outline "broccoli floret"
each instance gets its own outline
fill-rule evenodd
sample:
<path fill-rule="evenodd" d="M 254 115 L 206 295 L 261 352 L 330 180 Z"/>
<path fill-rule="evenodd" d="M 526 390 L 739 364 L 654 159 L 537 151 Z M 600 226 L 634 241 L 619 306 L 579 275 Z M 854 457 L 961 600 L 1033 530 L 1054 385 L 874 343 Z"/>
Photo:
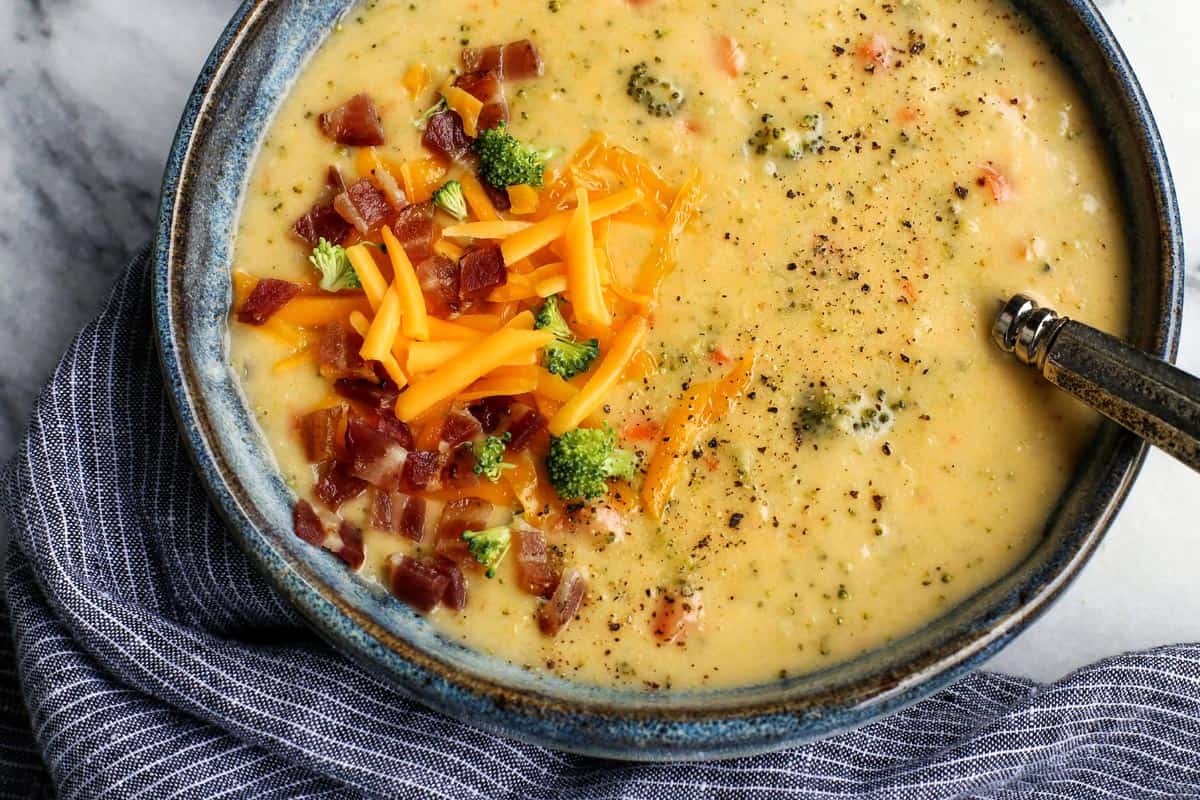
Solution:
<path fill-rule="evenodd" d="M 543 349 L 544 364 L 549 372 L 568 379 L 586 371 L 599 353 L 599 344 L 598 339 L 576 340 L 561 313 L 557 294 L 547 298 L 536 316 L 535 325 L 537 329 L 548 330 L 557 338 Z"/>
<path fill-rule="evenodd" d="M 468 551 L 475 560 L 486 568 L 486 577 L 493 578 L 496 572 L 496 568 L 507 553 L 511 544 L 511 525 L 501 525 L 479 531 L 464 531 L 461 538 L 468 543 Z"/>
<path fill-rule="evenodd" d="M 467 207 L 461 183 L 456 180 L 450 180 L 433 192 L 431 198 L 434 204 L 459 220 L 465 219 L 467 213 Z"/>
<path fill-rule="evenodd" d="M 555 149 L 538 150 L 521 142 L 508 132 L 506 124 L 502 122 L 494 127 L 482 131 L 476 139 L 473 146 L 475 152 L 479 157 L 479 172 L 481 177 L 494 187 L 499 188 L 523 184 L 541 188 L 543 184 L 545 162 L 555 154 Z"/>
<path fill-rule="evenodd" d="M 760 116 L 761 125 L 746 142 L 750 151 L 758 155 L 765 155 L 792 160 L 798 159 L 809 153 L 815 152 L 824 146 L 824 119 L 822 114 L 814 113 L 805 115 L 798 126 L 790 126 L 778 123 L 773 114 L 765 113 Z"/>
<path fill-rule="evenodd" d="M 645 108 L 652 115 L 658 117 L 671 117 L 683 106 L 685 99 L 683 91 L 671 82 L 651 75 L 646 61 L 633 66 L 627 85 L 627 95 Z"/>
<path fill-rule="evenodd" d="M 344 246 L 331 244 L 325 238 L 320 238 L 318 244 L 311 253 L 309 260 L 321 274 L 320 288 L 326 291 L 334 292 L 339 290 L 360 288 L 360 281 L 349 259 Z"/>
<path fill-rule="evenodd" d="M 569 431 L 561 436 L 552 437 L 546 463 L 550 480 L 560 497 L 566 500 L 577 499 L 594 499 L 607 493 L 607 479 L 614 477 L 628 479 L 632 477 L 636 466 L 636 458 L 633 452 L 617 448 L 617 433 L 606 425 L 603 429 L 581 428 Z"/>
<path fill-rule="evenodd" d="M 423 128 L 430 118 L 449 109 L 448 105 L 444 97 L 439 97 L 438 101 L 413 121 L 414 126 L 418 128 Z"/>
<path fill-rule="evenodd" d="M 487 477 L 492 482 L 498 481 L 503 470 L 513 468 L 513 465 L 503 461 L 506 443 L 511 440 L 511 433 L 506 431 L 502 436 L 489 435 L 483 441 L 475 443 L 474 448 L 476 460 L 473 470 L 475 474 Z"/>

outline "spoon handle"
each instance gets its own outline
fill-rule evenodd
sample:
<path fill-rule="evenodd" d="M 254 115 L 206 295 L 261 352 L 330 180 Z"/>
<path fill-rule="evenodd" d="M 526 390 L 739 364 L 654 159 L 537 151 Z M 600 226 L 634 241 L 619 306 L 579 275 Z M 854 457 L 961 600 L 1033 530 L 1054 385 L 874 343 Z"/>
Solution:
<path fill-rule="evenodd" d="M 1015 295 L 1002 309 L 993 325 L 993 338 L 1002 349 L 1015 355 L 1019 361 L 1037 369 L 1045 379 L 1200 472 L 1200 380 L 1099 330 L 1059 315 L 1022 295 Z"/>

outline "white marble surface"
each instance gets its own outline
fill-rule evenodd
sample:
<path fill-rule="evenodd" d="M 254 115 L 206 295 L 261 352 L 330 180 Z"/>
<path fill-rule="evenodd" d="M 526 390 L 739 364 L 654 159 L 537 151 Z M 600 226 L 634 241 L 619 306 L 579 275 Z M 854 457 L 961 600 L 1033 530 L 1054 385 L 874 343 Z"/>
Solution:
<path fill-rule="evenodd" d="M 237 3 L 229 0 L 7 0 L 0 11 L 0 186 L 0 323 L 0 461 L 11 453 L 37 391 L 74 332 L 93 315 L 122 264 L 152 233 L 161 169 L 182 105 L 207 51 Z M 1081 664 L 1128 649 L 1200 638 L 1200 478 L 1159 453 L 1153 454 L 1118 520 L 1090 566 L 1056 606 L 990 665 L 995 668 L 1048 681 Z M 1189 249 L 1189 293 L 1179 362 L 1193 373 L 1200 372 L 1200 149 L 1200 87 L 1195 80 L 1195 50 L 1178 33 L 1200 29 L 1200 3 L 1196 0 L 1107 0 L 1102 7 L 1134 64 L 1158 116 L 1179 188 Z"/>

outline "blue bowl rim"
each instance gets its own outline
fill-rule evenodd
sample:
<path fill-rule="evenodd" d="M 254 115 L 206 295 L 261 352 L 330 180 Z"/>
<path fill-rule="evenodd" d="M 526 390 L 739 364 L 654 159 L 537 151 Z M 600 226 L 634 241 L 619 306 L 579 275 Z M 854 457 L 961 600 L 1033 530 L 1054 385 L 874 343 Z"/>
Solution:
<path fill-rule="evenodd" d="M 993 628 L 963 636 L 963 641 L 895 681 L 876 684 L 871 694 L 821 708 L 756 707 L 710 714 L 703 707 L 682 713 L 629 713 L 618 717 L 602 708 L 561 708 L 532 695 L 514 699 L 501 688 L 465 683 L 389 649 L 336 598 L 323 594 L 272 547 L 225 484 L 217 458 L 199 427 L 194 395 L 176 341 L 171 299 L 174 231 L 192 145 L 227 64 L 258 15 L 268 13 L 276 0 L 243 0 L 209 55 L 188 98 L 164 171 L 156 237 L 152 253 L 152 301 L 158 350 L 173 407 L 190 454 L 223 519 L 256 566 L 329 642 L 408 696 L 471 724 L 538 744 L 589 755 L 632 760 L 678 760 L 749 755 L 779 749 L 859 727 L 929 696 L 979 667 L 1047 609 L 1086 564 L 1115 517 L 1149 449 L 1130 434 L 1109 430 L 1122 441 L 1114 447 L 1105 506 L 1097 509 L 1091 529 L 1070 557 L 1043 576 L 1034 591 L 1022 594 L 1016 607 L 1000 613 Z M 1139 136 L 1149 164 L 1171 268 L 1160 294 L 1164 309 L 1157 332 L 1158 356 L 1174 361 L 1178 346 L 1183 292 L 1183 238 L 1174 187 L 1161 138 L 1143 91 L 1119 44 L 1092 0 L 1060 0 L 1078 13 L 1116 75 L 1139 123 Z"/>

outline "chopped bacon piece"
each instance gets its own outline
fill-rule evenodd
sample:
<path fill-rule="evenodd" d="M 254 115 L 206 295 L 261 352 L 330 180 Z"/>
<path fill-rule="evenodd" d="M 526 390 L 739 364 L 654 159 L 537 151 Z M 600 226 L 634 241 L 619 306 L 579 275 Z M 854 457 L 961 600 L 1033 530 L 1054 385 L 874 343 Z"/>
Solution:
<path fill-rule="evenodd" d="M 351 474 L 345 464 L 333 461 L 325 461 L 317 465 L 317 481 L 314 487 L 314 493 L 319 500 L 332 510 L 336 510 L 345 502 L 361 494 L 366 489 L 367 483 Z"/>
<path fill-rule="evenodd" d="M 495 209 L 502 212 L 511 210 L 511 200 L 506 189 L 495 187 L 479 175 L 479 183 Z"/>
<path fill-rule="evenodd" d="M 312 247 L 316 247 L 322 237 L 334 245 L 343 243 L 353 227 L 334 209 L 331 204 L 325 203 L 312 208 L 294 224 L 292 231 L 295 236 Z"/>
<path fill-rule="evenodd" d="M 402 474 L 402 484 L 410 490 L 417 491 L 436 487 L 432 485 L 435 477 L 439 474 L 442 464 L 441 454 L 435 450 L 410 450 Z"/>
<path fill-rule="evenodd" d="M 326 136 L 340 144 L 351 146 L 378 146 L 384 144 L 384 134 L 380 113 L 368 94 L 358 94 L 339 106 L 318 116 L 318 122 L 321 129 Z"/>
<path fill-rule="evenodd" d="M 431 312 L 441 316 L 447 313 L 457 313 L 461 308 L 459 289 L 460 285 L 460 269 L 458 263 L 438 255 L 436 255 L 417 264 L 415 270 L 424 295 Z"/>
<path fill-rule="evenodd" d="M 451 412 L 446 416 L 441 432 L 441 440 L 452 448 L 472 440 L 482 433 L 482 427 L 474 416 L 458 412 Z"/>
<path fill-rule="evenodd" d="M 449 451 L 442 475 L 442 482 L 444 486 L 455 488 L 463 488 L 476 485 L 480 482 L 474 471 L 474 467 L 477 462 L 474 449 L 470 444 L 462 444 Z"/>
<path fill-rule="evenodd" d="M 394 512 L 394 504 L 393 493 L 373 488 L 370 495 L 370 523 L 373 528 L 384 530 L 391 530 L 393 526 Z"/>
<path fill-rule="evenodd" d="M 702 602 L 698 592 L 688 596 L 668 591 L 661 596 L 657 609 L 652 613 L 651 620 L 652 633 L 660 642 L 669 643 L 686 636 L 687 631 L 698 622 L 703 612 Z"/>
<path fill-rule="evenodd" d="M 363 341 L 357 333 L 347 328 L 341 322 L 335 321 L 326 324 L 323 329 L 319 349 L 319 372 L 326 380 L 335 381 L 339 379 L 359 379 L 373 381 L 377 380 L 374 369 L 362 359 L 359 354 Z"/>
<path fill-rule="evenodd" d="M 293 511 L 294 531 L 299 538 L 312 545 L 319 545 L 325 540 L 326 532 L 322 523 L 312 506 L 305 499 L 297 499 Z"/>
<path fill-rule="evenodd" d="M 461 610 L 466 606 L 467 598 L 467 582 L 463 572 L 457 563 L 447 559 L 438 557 L 433 560 L 433 565 L 436 570 L 447 578 L 448 582 L 441 599 L 442 604 L 453 610 Z"/>
<path fill-rule="evenodd" d="M 396 491 L 388 492 L 378 490 L 373 493 L 371 511 L 372 525 L 383 530 L 389 530 L 419 542 L 423 539 L 426 514 L 426 502 L 423 498 Z"/>
<path fill-rule="evenodd" d="M 366 235 L 389 221 L 395 212 L 385 193 L 377 187 L 371 180 L 364 178 L 353 184 L 335 198 L 334 203 L 335 210 L 362 235 Z"/>
<path fill-rule="evenodd" d="M 450 501 L 445 505 L 439 524 L 435 552 L 439 555 L 460 563 L 473 560 L 468 551 L 467 543 L 462 539 L 462 532 L 469 530 L 476 531 L 485 529 L 493 511 L 492 503 L 473 497 L 463 497 Z"/>
<path fill-rule="evenodd" d="M 540 607 L 538 613 L 538 621 L 541 631 L 545 634 L 553 636 L 563 629 L 572 620 L 579 610 L 585 598 L 587 589 L 586 581 L 578 569 L 572 568 L 563 574 L 551 598 Z"/>
<path fill-rule="evenodd" d="M 239 322 L 252 325 L 262 325 L 293 298 L 301 292 L 301 286 L 290 282 L 276 279 L 266 278 L 258 281 L 249 295 L 237 312 Z"/>
<path fill-rule="evenodd" d="M 401 210 L 392 225 L 393 234 L 402 245 L 411 262 L 417 264 L 430 257 L 435 235 L 434 216 L 435 208 L 431 202 L 412 204 Z"/>
<path fill-rule="evenodd" d="M 427 122 L 422 138 L 422 146 L 452 161 L 460 160 L 470 152 L 472 141 L 465 132 L 462 121 L 458 114 L 448 110 L 432 116 Z"/>
<path fill-rule="evenodd" d="M 455 85 L 467 92 L 483 103 L 477 122 L 477 129 L 482 131 L 508 121 L 508 107 L 502 84 L 495 73 L 485 71 L 481 72 L 470 72 L 460 76 L 455 81 Z"/>
<path fill-rule="evenodd" d="M 364 560 L 363 538 L 361 528 L 343 519 L 339 525 L 338 534 L 340 545 L 336 549 L 327 547 L 353 569 L 357 570 L 362 564 Z"/>
<path fill-rule="evenodd" d="M 334 459 L 340 455 L 342 434 L 346 426 L 347 409 L 345 405 L 339 404 L 332 407 L 319 409 L 302 416 L 297 422 L 308 460 L 313 463 Z"/>
<path fill-rule="evenodd" d="M 523 528 L 516 531 L 516 558 L 518 586 L 524 591 L 532 595 L 544 597 L 549 595 L 556 583 L 556 577 L 550 561 L 544 533 L 540 530 Z"/>
<path fill-rule="evenodd" d="M 495 45 L 483 48 L 464 48 L 461 55 L 464 72 L 490 71 L 496 73 L 501 80 L 518 80 L 539 77 L 544 73 L 543 64 L 535 47 L 530 40 L 525 39 L 503 45 Z"/>
<path fill-rule="evenodd" d="M 347 190 L 348 186 L 340 169 L 337 165 L 330 165 L 327 171 L 326 180 L 327 185 L 335 194 L 343 192 Z"/>
<path fill-rule="evenodd" d="M 371 380 L 342 378 L 334 381 L 334 389 L 337 394 L 359 405 L 382 412 L 389 411 L 393 409 L 399 393 L 394 384 L 389 383 L 379 383 Z"/>
<path fill-rule="evenodd" d="M 465 253 L 460 260 L 460 295 L 464 300 L 480 298 L 492 289 L 505 284 L 507 280 L 507 272 L 503 256 L 498 245 L 491 245 L 475 248 Z"/>
<path fill-rule="evenodd" d="M 534 408 L 521 406 L 526 410 L 518 416 L 518 410 L 514 409 L 513 416 L 509 426 L 508 431 L 511 437 L 507 446 L 508 452 L 515 453 L 528 447 L 538 435 L 547 429 L 547 419 Z"/>
<path fill-rule="evenodd" d="M 500 395 L 483 399 L 472 404 L 468 408 L 469 412 L 477 419 L 485 433 L 492 433 L 499 428 L 503 420 L 509 413 L 513 405 L 513 397 Z"/>
<path fill-rule="evenodd" d="M 396 442 L 390 435 L 355 417 L 349 421 L 346 434 L 346 447 L 351 460 L 350 473 L 382 489 L 392 490 L 397 488 L 408 457 L 408 450 Z"/>
<path fill-rule="evenodd" d="M 393 595 L 419 611 L 427 613 L 435 608 L 442 599 L 450 582 L 449 577 L 435 567 L 432 561 L 415 559 L 408 556 L 393 554 L 388 558 L 387 567 L 389 586 Z"/>

